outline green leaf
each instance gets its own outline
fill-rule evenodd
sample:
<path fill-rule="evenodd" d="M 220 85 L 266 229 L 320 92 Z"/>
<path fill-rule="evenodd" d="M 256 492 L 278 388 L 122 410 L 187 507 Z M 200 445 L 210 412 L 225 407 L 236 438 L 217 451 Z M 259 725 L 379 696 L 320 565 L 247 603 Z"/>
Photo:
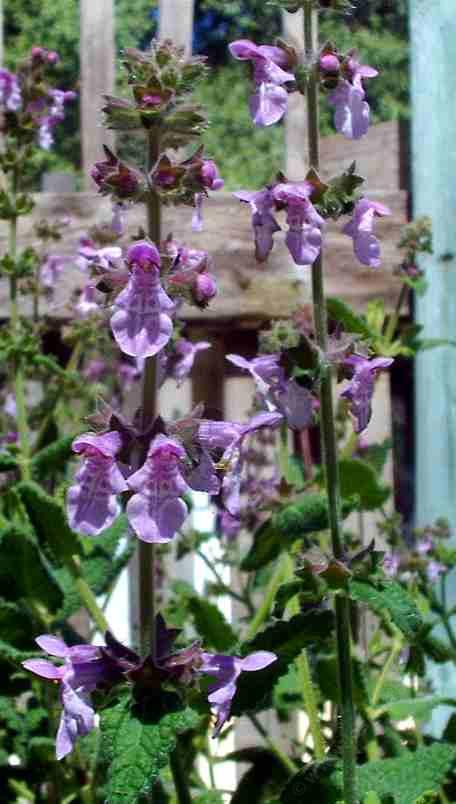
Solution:
<path fill-rule="evenodd" d="M 372 444 L 363 449 L 363 460 L 373 467 L 377 475 L 381 475 L 385 467 L 387 460 L 392 448 L 392 440 L 388 438 L 382 442 L 377 444 Z"/>
<path fill-rule="evenodd" d="M 322 493 L 312 493 L 304 496 L 302 500 L 292 505 L 288 505 L 276 513 L 255 532 L 253 544 L 241 564 L 241 569 L 245 571 L 257 570 L 276 558 L 282 550 L 288 549 L 292 543 L 308 534 L 326 529 L 329 525 L 327 495 Z M 345 517 L 357 507 L 357 499 L 348 499 L 343 502 L 343 516 Z"/>
<path fill-rule="evenodd" d="M 60 607 L 63 597 L 61 590 L 48 566 L 44 561 L 39 549 L 27 529 L 12 524 L 0 531 L 0 550 L 2 557 L 0 565 L 0 589 L 7 591 L 9 601 L 15 602 L 26 599 L 32 600 L 53 612 Z"/>
<path fill-rule="evenodd" d="M 109 763 L 107 793 L 107 804 L 136 804 L 140 795 L 150 792 L 160 770 L 168 764 L 170 753 L 174 750 L 178 734 L 196 727 L 200 717 L 191 709 L 182 707 L 178 698 L 170 693 L 162 693 L 159 699 L 147 699 L 140 703 L 136 703 L 127 695 L 121 698 L 118 703 L 101 712 L 101 752 Z"/>
<path fill-rule="evenodd" d="M 193 594 L 187 602 L 188 609 L 193 618 L 198 635 L 202 637 L 206 649 L 212 648 L 219 652 L 227 652 L 237 643 L 238 639 L 235 633 L 218 607 L 209 601 Z"/>
<path fill-rule="evenodd" d="M 302 649 L 314 645 L 321 645 L 331 638 L 334 624 L 334 616 L 331 611 L 316 609 L 303 614 L 296 615 L 288 621 L 280 621 L 267 628 L 251 641 L 241 645 L 241 655 L 244 656 L 259 650 L 271 651 L 277 655 L 277 660 L 262 670 L 254 673 L 242 673 L 239 679 L 232 709 L 234 715 L 239 715 L 249 711 L 258 711 L 270 705 L 273 688 L 278 679 L 286 673 L 291 662 L 301 653 Z"/>
<path fill-rule="evenodd" d="M 456 758 L 456 747 L 438 743 L 423 747 L 414 752 L 407 752 L 396 758 L 367 763 L 358 769 L 358 783 L 360 794 L 364 795 L 373 790 L 381 797 L 389 795 L 394 797 L 394 804 L 409 804 L 425 794 L 437 791 L 443 783 Z"/>
<path fill-rule="evenodd" d="M 36 483 L 32 481 L 20 483 L 17 488 L 26 509 L 29 518 L 37 535 L 40 546 L 56 564 L 64 564 L 65 560 L 75 554 L 82 553 L 78 537 L 71 530 L 67 523 L 64 510 L 54 498 L 49 495 Z"/>
<path fill-rule="evenodd" d="M 366 319 L 358 314 L 348 305 L 340 299 L 333 297 L 329 297 L 326 302 L 328 317 L 333 320 L 343 325 L 344 330 L 349 333 L 359 334 L 366 338 L 370 338 L 373 334 L 367 324 Z"/>
<path fill-rule="evenodd" d="M 10 452 L 2 451 L 0 453 L 0 472 L 12 471 L 18 468 L 18 463 L 16 457 L 9 453 Z"/>
<path fill-rule="evenodd" d="M 336 760 L 329 759 L 323 762 L 310 764 L 293 776 L 284 789 L 280 799 L 281 804 L 302 804 L 303 802 L 329 804 L 336 804 L 340 801 L 342 790 L 342 774 Z"/>
<path fill-rule="evenodd" d="M 31 462 L 31 467 L 33 476 L 36 480 L 40 481 L 50 473 L 55 473 L 64 471 L 69 460 L 74 455 L 70 447 L 75 437 L 69 436 L 58 440 L 45 447 L 35 454 Z"/>
<path fill-rule="evenodd" d="M 400 629 L 409 641 L 413 642 L 419 637 L 423 624 L 421 616 L 412 599 L 402 587 L 397 582 L 390 580 L 351 579 L 349 583 L 349 594 L 352 599 L 365 604 L 381 617 L 388 615 L 396 626 Z"/>
<path fill-rule="evenodd" d="M 380 710 L 382 714 L 387 713 L 392 720 L 402 720 L 412 716 L 416 720 L 427 720 L 430 716 L 434 708 L 441 705 L 456 706 L 456 699 L 447 697 L 432 695 L 415 698 L 406 698 L 385 703 L 381 705 Z"/>
<path fill-rule="evenodd" d="M 342 497 L 347 498 L 355 494 L 359 495 L 359 510 L 372 511 L 381 507 L 386 501 L 390 495 L 390 488 L 380 483 L 376 471 L 370 464 L 363 460 L 355 458 L 341 460 L 339 463 L 340 483 Z"/>

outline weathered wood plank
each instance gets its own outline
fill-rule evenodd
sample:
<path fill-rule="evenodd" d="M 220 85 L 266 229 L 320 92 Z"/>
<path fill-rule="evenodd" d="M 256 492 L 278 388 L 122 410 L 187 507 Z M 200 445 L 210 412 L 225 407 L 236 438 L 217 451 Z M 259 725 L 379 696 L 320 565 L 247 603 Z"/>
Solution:
<path fill-rule="evenodd" d="M 191 55 L 192 47 L 193 21 L 194 11 L 194 0 L 160 0 L 159 5 L 159 39 L 171 39 L 177 45 L 184 47 L 187 55 Z"/>
<path fill-rule="evenodd" d="M 102 156 L 102 144 L 112 146 L 114 142 L 112 133 L 102 128 L 101 101 L 102 94 L 113 93 L 115 80 L 114 8 L 114 0 L 80 0 L 80 54 L 81 76 L 81 129 L 82 169 L 85 189 L 92 189 L 94 185 L 90 177 L 90 169 L 94 162 Z"/>
<path fill-rule="evenodd" d="M 293 265 L 284 244 L 284 233 L 280 233 L 268 263 L 258 266 L 254 259 L 249 209 L 227 194 L 213 195 L 206 205 L 204 233 L 196 234 L 191 231 L 191 211 L 187 208 L 177 210 L 168 208 L 164 212 L 164 233 L 173 232 L 179 239 L 195 247 L 207 249 L 212 256 L 220 293 L 207 310 L 202 313 L 194 308 L 185 310 L 185 318 L 190 321 L 261 320 L 270 317 L 286 316 L 310 300 L 310 271 Z M 392 274 L 392 268 L 399 260 L 396 244 L 407 217 L 407 196 L 405 192 L 369 194 L 392 209 L 392 216 L 378 221 L 378 232 L 382 242 L 383 268 L 376 270 L 363 268 L 354 259 L 351 240 L 341 233 L 341 224 L 329 224 L 325 241 L 325 265 L 326 287 L 328 295 L 339 295 L 359 309 L 370 299 L 381 296 L 389 308 L 395 303 L 399 287 L 398 281 Z M 110 203 L 92 194 L 81 193 L 64 195 L 39 194 L 34 215 L 20 224 L 20 247 L 33 243 L 32 221 L 42 217 L 51 219 L 66 212 L 73 219 L 63 242 L 55 249 L 55 253 L 75 253 L 79 238 L 94 223 L 110 219 Z M 72 291 L 84 284 L 85 278 L 77 269 L 68 268 L 59 282 L 55 298 L 48 312 L 57 317 L 67 317 L 66 303 Z M 130 215 L 130 230 L 134 231 L 143 220 L 142 211 L 136 208 Z M 6 311 L 7 289 L 5 283 L 0 281 L 0 303 Z M 3 226 L 0 235 L 0 248 L 6 248 L 6 232 Z"/>
<path fill-rule="evenodd" d="M 307 158 L 307 136 L 306 103 L 305 98 L 299 93 L 292 93 L 288 100 L 288 109 L 285 121 L 285 173 L 291 180 L 298 180 L 303 177 L 308 167 Z M 282 16 L 283 33 L 284 39 L 295 47 L 298 51 L 304 49 L 304 31 L 303 12 L 301 8 L 299 11 L 293 14 L 283 11 Z"/>

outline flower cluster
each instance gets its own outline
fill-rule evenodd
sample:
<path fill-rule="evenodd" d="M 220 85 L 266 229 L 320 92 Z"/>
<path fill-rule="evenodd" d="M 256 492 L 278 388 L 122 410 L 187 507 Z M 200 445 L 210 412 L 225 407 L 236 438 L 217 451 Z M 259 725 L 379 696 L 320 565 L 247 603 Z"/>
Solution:
<path fill-rule="evenodd" d="M 250 100 L 250 109 L 253 122 L 258 126 L 268 126 L 280 121 L 286 112 L 289 92 L 304 91 L 308 80 L 308 65 L 301 62 L 294 48 L 265 45 L 258 46 L 249 40 L 236 40 L 229 47 L 232 56 L 238 60 L 252 62 L 255 91 Z M 350 139 L 359 139 L 368 132 L 370 111 L 362 81 L 377 76 L 377 70 L 359 62 L 355 50 L 343 56 L 330 46 L 325 46 L 318 58 L 318 78 L 323 88 L 329 90 L 328 101 L 334 108 L 334 124 L 337 131 Z M 303 74 L 306 80 L 300 81 Z"/>
<path fill-rule="evenodd" d="M 229 718 L 232 701 L 236 693 L 236 683 L 241 673 L 261 670 L 277 660 L 277 656 L 273 652 L 259 651 L 242 657 L 204 652 L 198 641 L 181 650 L 174 650 L 173 645 L 180 632 L 175 629 L 168 629 L 162 617 L 158 614 L 155 625 L 155 642 L 153 652 L 144 658 L 118 642 L 110 632 L 105 633 L 105 645 L 99 646 L 82 644 L 69 647 L 58 637 L 51 635 L 42 635 L 36 639 L 38 646 L 50 656 L 63 660 L 63 664 L 57 665 L 46 659 L 30 659 L 23 662 L 24 668 L 43 678 L 59 684 L 62 712 L 56 740 L 56 757 L 60 760 L 72 751 L 78 737 L 88 734 L 95 727 L 95 714 L 90 695 L 98 689 L 108 689 L 118 683 L 126 681 L 140 689 L 149 686 L 156 692 L 164 685 L 174 685 L 177 690 L 196 684 L 201 675 L 209 675 L 213 680 L 208 689 L 208 699 L 216 716 L 214 737 Z"/>
<path fill-rule="evenodd" d="M 445 545 L 450 535 L 448 524 L 445 520 L 437 520 L 434 526 L 428 526 L 424 529 L 416 530 L 414 534 L 415 538 L 414 545 L 410 549 L 399 548 L 398 544 L 390 551 L 385 554 L 383 561 L 383 569 L 386 575 L 391 578 L 396 578 L 404 582 L 408 582 L 414 579 L 431 586 L 436 583 L 439 579 L 453 568 L 456 558 L 453 550 Z"/>

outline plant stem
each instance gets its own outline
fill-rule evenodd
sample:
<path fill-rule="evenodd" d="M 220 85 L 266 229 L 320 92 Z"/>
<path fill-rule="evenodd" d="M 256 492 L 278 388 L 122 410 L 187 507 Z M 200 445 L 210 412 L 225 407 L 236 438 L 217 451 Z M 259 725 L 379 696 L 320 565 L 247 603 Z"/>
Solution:
<path fill-rule="evenodd" d="M 151 652 L 153 657 L 156 652 L 155 620 L 156 616 L 155 601 L 156 551 L 155 545 L 138 540 L 138 553 L 139 575 L 138 579 L 139 593 L 139 619 L 140 643 L 143 653 Z M 141 428 L 144 433 L 151 425 L 157 414 L 157 376 L 156 355 L 146 358 L 142 380 L 141 399 Z M 161 236 L 161 211 L 160 200 L 156 192 L 152 190 L 149 194 L 146 206 L 147 216 L 147 228 L 150 239 L 159 247 Z M 148 161 L 149 172 L 158 158 L 160 150 L 160 129 L 151 127 L 147 135 Z"/>
<path fill-rule="evenodd" d="M 289 774 L 294 775 L 298 769 L 296 765 L 281 749 L 270 737 L 268 733 L 256 716 L 253 714 L 249 714 L 249 719 L 263 739 L 271 751 L 277 758 Z"/>
<path fill-rule="evenodd" d="M 260 605 L 251 621 L 245 637 L 246 642 L 252 640 L 256 635 L 261 627 L 267 619 L 274 601 L 278 589 L 286 577 L 288 570 L 288 566 L 289 556 L 285 552 L 280 559 L 265 591 L 265 593 Z"/>
<path fill-rule="evenodd" d="M 15 356 L 13 369 L 17 415 L 16 417 L 19 436 L 21 459 L 20 464 L 21 478 L 28 481 L 31 477 L 29 461 L 30 457 L 30 442 L 25 395 L 24 377 L 20 357 Z M 10 278 L 10 305 L 11 327 L 13 336 L 19 337 L 20 327 L 19 312 L 17 298 L 17 279 L 14 273 Z M 9 254 L 14 263 L 17 256 L 17 216 L 11 218 L 9 229 Z M 12 172 L 11 193 L 11 199 L 15 206 L 18 186 L 18 171 L 16 166 Z"/>
<path fill-rule="evenodd" d="M 341 720 L 343 774 L 343 784 L 345 804 L 357 804 L 356 771 L 355 720 L 351 658 L 350 603 L 345 594 L 340 593 L 335 598 L 336 631 Z M 340 489 L 336 438 L 332 394 L 332 374 L 330 366 L 324 362 L 321 368 L 320 395 L 320 419 L 322 450 L 328 499 L 329 521 L 333 552 L 336 559 L 344 560 L 344 548 L 340 512 Z M 322 259 L 321 254 L 312 267 L 312 283 L 313 305 L 316 340 L 323 356 L 327 350 L 327 326 Z M 310 165 L 317 171 L 319 167 L 318 79 L 314 68 L 309 79 L 307 94 L 308 148 Z M 308 0 L 304 7 L 304 30 L 306 54 L 313 55 L 316 30 L 316 18 L 313 12 L 313 2 Z"/>
<path fill-rule="evenodd" d="M 67 567 L 73 578 L 77 589 L 85 607 L 91 616 L 98 629 L 103 634 L 110 629 L 109 624 L 92 591 L 82 575 L 80 564 L 79 560 L 77 556 L 72 556 L 66 560 Z"/>
<path fill-rule="evenodd" d="M 405 282 L 402 287 L 396 303 L 395 309 L 388 322 L 384 336 L 388 343 L 392 343 L 399 321 L 402 307 L 406 299 L 409 289 Z"/>
<path fill-rule="evenodd" d="M 187 782 L 188 777 L 184 769 L 181 758 L 179 742 L 178 742 L 170 757 L 170 765 L 172 773 L 175 789 L 178 804 L 192 804 L 192 800 L 189 788 Z"/>
<path fill-rule="evenodd" d="M 402 649 L 403 643 L 401 636 L 397 634 L 393 642 L 389 656 L 383 666 L 372 695 L 372 705 L 374 706 L 378 704 L 384 684 L 388 677 L 389 673 Z"/>
<path fill-rule="evenodd" d="M 250 614 L 254 614 L 254 609 L 247 595 L 243 596 L 224 583 L 223 579 L 211 560 L 207 557 L 201 549 L 196 550 L 196 554 L 203 561 L 213 574 L 217 582 L 224 594 L 226 594 L 241 603 L 248 608 Z"/>

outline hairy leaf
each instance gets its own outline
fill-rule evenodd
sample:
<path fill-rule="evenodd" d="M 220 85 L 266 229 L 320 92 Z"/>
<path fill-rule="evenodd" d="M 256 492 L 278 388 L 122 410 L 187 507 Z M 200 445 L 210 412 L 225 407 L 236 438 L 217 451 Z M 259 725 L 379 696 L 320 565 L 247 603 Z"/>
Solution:
<path fill-rule="evenodd" d="M 352 599 L 365 604 L 381 617 L 388 615 L 397 627 L 401 630 L 408 640 L 412 642 L 416 640 L 420 634 L 423 624 L 420 614 L 413 601 L 404 589 L 397 582 L 390 580 L 382 580 L 352 579 L 349 583 L 349 594 Z"/>
<path fill-rule="evenodd" d="M 23 482 L 18 485 L 18 491 L 26 509 L 27 513 L 36 533 L 40 546 L 56 565 L 64 563 L 66 558 L 81 552 L 81 547 L 77 535 L 72 532 L 67 523 L 64 510 L 56 500 L 48 494 L 35 482 Z"/>
<path fill-rule="evenodd" d="M 261 671 L 241 674 L 237 686 L 237 691 L 233 703 L 233 714 L 239 715 L 249 711 L 258 711 L 270 705 L 273 688 L 278 679 L 286 673 L 291 662 L 301 653 L 302 649 L 311 646 L 324 644 L 332 636 L 334 617 L 332 611 L 315 609 L 303 614 L 296 615 L 288 621 L 280 621 L 268 627 L 251 641 L 241 645 L 241 655 L 244 656 L 252 652 L 261 650 L 270 651 L 277 655 L 277 660 Z"/>
<path fill-rule="evenodd" d="M 7 592 L 9 601 L 33 600 L 50 611 L 54 611 L 62 604 L 63 596 L 60 588 L 50 569 L 43 559 L 38 546 L 27 529 L 12 524 L 0 531 L 0 548 L 2 559 L 0 566 L 0 588 Z"/>
<path fill-rule="evenodd" d="M 357 313 L 348 305 L 339 298 L 330 297 L 326 300 L 328 317 L 333 320 L 341 324 L 346 332 L 350 333 L 359 334 L 366 338 L 370 338 L 373 334 L 367 324 L 365 318 Z"/>
<path fill-rule="evenodd" d="M 209 601 L 193 594 L 187 602 L 188 609 L 193 618 L 195 626 L 199 636 L 201 636 L 206 649 L 214 649 L 218 652 L 225 652 L 230 650 L 236 643 L 238 639 L 235 633 L 218 607 Z"/>
<path fill-rule="evenodd" d="M 454 708 L 456 705 L 456 699 L 442 696 L 432 695 L 415 698 L 404 698 L 400 700 L 391 701 L 381 705 L 380 710 L 381 713 L 387 713 L 392 720 L 402 720 L 412 716 L 416 720 L 424 721 L 428 719 L 436 707 L 442 705 L 447 705 Z"/>
<path fill-rule="evenodd" d="M 381 797 L 390 795 L 394 797 L 394 804 L 410 804 L 426 793 L 437 791 L 442 784 L 456 759 L 456 746 L 435 743 L 429 746 L 422 747 L 413 752 L 407 752 L 396 758 L 367 763 L 358 769 L 359 790 L 362 795 L 370 791 L 374 791 Z"/>
<path fill-rule="evenodd" d="M 36 480 L 40 481 L 49 474 L 63 471 L 73 454 L 71 447 L 73 440 L 73 436 L 67 436 L 56 441 L 45 447 L 35 454 L 31 462 L 31 467 L 33 476 Z"/>
<path fill-rule="evenodd" d="M 137 704 L 126 694 L 116 704 L 101 712 L 102 753 L 109 764 L 107 794 L 107 804 L 136 804 L 140 795 L 149 793 L 161 769 L 167 765 L 170 754 L 175 747 L 178 734 L 196 727 L 199 717 L 193 710 L 181 706 L 177 696 L 170 694 L 163 694 L 160 699 L 146 700 Z"/>
<path fill-rule="evenodd" d="M 359 510 L 372 511 L 381 507 L 386 501 L 390 495 L 391 489 L 379 482 L 379 478 L 377 473 L 371 464 L 357 458 L 340 460 L 339 465 L 341 494 L 344 498 L 355 494 L 359 495 Z"/>

